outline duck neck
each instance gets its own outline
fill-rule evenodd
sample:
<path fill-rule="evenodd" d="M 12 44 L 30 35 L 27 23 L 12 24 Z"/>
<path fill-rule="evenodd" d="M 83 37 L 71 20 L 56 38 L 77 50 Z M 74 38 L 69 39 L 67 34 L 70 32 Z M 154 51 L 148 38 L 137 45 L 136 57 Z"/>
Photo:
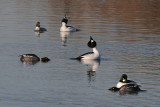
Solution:
<path fill-rule="evenodd" d="M 62 22 L 62 27 L 66 27 L 66 23 L 64 22 Z"/>
<path fill-rule="evenodd" d="M 95 46 L 93 49 L 93 51 L 94 53 L 99 55 L 99 52 Z"/>

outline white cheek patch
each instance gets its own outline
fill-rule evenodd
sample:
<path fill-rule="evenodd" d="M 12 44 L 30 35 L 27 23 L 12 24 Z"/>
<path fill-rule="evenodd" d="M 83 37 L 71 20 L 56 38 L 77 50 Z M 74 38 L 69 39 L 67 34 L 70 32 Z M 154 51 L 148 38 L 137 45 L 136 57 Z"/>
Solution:
<path fill-rule="evenodd" d="M 91 42 L 94 42 L 92 39 Z"/>
<path fill-rule="evenodd" d="M 126 82 L 126 79 L 121 80 L 124 82 Z"/>

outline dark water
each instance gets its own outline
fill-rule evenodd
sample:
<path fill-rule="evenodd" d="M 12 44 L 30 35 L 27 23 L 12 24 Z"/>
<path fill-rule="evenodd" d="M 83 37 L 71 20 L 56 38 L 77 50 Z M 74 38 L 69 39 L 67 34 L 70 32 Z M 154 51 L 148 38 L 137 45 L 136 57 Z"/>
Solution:
<path fill-rule="evenodd" d="M 78 0 L 26 0 L 0 0 L 0 60 L 0 105 L 3 107 L 104 107 L 133 106 L 140 107 L 149 106 L 158 107 L 160 104 L 159 100 L 160 96 L 160 53 L 160 1 L 158 0 L 109 0 L 84 0 L 86 1 Z M 113 93 L 107 90 L 109 88 L 116 85 L 122 73 L 128 74 L 129 79 L 132 79 L 141 84 L 141 88 L 147 90 L 147 92 L 138 93 L 137 95 L 119 95 L 119 93 Z M 86 52 L 91 51 L 86 44 L 89 40 L 90 35 L 97 41 L 99 51 L 101 52 L 101 63 L 90 61 L 81 63 L 70 59 L 70 58 L 78 56 Z M 32 53 L 36 54 L 40 57 L 47 56 L 52 60 L 47 63 L 38 63 L 31 65 L 21 63 L 18 56 L 25 53 Z M 61 20 L 66 13 L 69 18 L 69 24 L 78 28 L 82 30 L 74 33 L 60 33 L 59 29 L 61 25 Z M 38 37 L 33 31 L 37 21 L 41 21 L 41 26 L 47 29 L 47 32 L 41 33 Z M 88 72 L 94 70 L 97 72 Z"/>

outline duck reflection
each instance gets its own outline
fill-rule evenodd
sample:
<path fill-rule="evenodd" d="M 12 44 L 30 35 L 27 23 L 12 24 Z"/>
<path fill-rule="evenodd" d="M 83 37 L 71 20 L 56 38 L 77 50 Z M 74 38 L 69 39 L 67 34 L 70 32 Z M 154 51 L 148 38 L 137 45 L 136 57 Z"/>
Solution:
<path fill-rule="evenodd" d="M 71 35 L 71 32 L 60 32 L 61 42 L 62 42 L 62 46 L 68 46 L 66 45 L 67 41 L 67 37 Z"/>
<path fill-rule="evenodd" d="M 27 62 L 21 62 L 25 65 L 34 65 L 39 62 L 35 61 L 29 61 Z"/>
<path fill-rule="evenodd" d="M 91 68 L 89 68 L 89 70 L 87 72 L 89 82 L 94 81 L 95 80 L 96 72 L 100 64 L 100 60 L 84 59 L 80 61 L 82 64 L 89 66 L 91 66 Z"/>
<path fill-rule="evenodd" d="M 36 31 L 35 34 L 37 37 L 40 37 L 40 32 L 38 31 Z"/>
<path fill-rule="evenodd" d="M 40 37 L 40 34 L 46 32 L 44 31 L 48 31 L 44 28 L 40 28 L 42 29 L 39 31 L 35 31 L 35 35 L 38 37 Z"/>

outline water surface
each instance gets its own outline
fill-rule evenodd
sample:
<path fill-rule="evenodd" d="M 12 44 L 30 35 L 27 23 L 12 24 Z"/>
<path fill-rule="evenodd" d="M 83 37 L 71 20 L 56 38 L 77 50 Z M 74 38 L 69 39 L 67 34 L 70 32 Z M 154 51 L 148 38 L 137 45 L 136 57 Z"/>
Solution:
<path fill-rule="evenodd" d="M 0 59 L 0 105 L 4 107 L 65 107 L 106 107 L 129 106 L 143 107 L 144 106 L 151 106 L 158 107 L 160 104 L 159 100 L 160 96 L 160 77 L 160 57 L 159 53 L 160 47 L 160 1 L 146 0 L 133 1 L 123 0 L 99 0 L 87 0 L 83 1 L 79 0 L 32 0 L 28 1 L 24 0 L 16 0 L 12 1 L 8 0 L 0 0 Z M 136 81 L 142 86 L 141 88 L 148 91 L 134 95 L 119 95 L 119 93 L 113 93 L 107 90 L 109 88 L 116 85 L 120 77 L 124 73 L 128 74 L 128 78 Z M 84 62 L 83 63 L 69 59 L 75 57 L 92 50 L 86 46 L 90 36 L 92 36 L 96 41 L 98 45 L 97 47 L 101 54 L 101 62 L 92 61 Z M 47 63 L 43 63 L 39 62 L 33 65 L 25 64 L 21 63 L 18 56 L 27 53 L 32 53 L 42 57 L 47 56 L 52 60 Z M 61 20 L 66 13 L 69 19 L 69 24 L 82 30 L 81 31 L 73 33 L 66 32 L 60 33 L 59 29 L 61 25 Z M 41 26 L 47 29 L 47 32 L 42 33 L 39 35 L 35 34 L 34 28 L 37 21 L 41 21 Z"/>

